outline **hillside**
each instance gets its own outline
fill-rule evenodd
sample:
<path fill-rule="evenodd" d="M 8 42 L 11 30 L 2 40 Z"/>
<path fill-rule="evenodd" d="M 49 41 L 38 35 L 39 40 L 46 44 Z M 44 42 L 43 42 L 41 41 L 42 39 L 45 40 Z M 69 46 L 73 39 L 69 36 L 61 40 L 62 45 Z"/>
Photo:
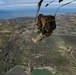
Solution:
<path fill-rule="evenodd" d="M 48 66 L 53 69 L 54 73 L 54 75 L 76 75 L 76 44 L 76 14 L 60 14 L 62 15 L 57 15 L 56 20 L 57 27 L 52 36 L 48 37 L 43 40 L 38 44 L 37 45 L 32 42 L 31 38 L 37 36 L 36 29 L 37 31 L 36 27 L 34 32 L 33 33 L 33 29 L 35 18 L 31 17 L 27 17 L 11 19 L 0 19 L 0 75 L 4 75 L 9 70 L 15 66 L 18 65 L 25 66 L 27 67 L 30 59 L 30 61 L 34 68 L 41 68 L 48 67 Z M 52 70 L 51 71 L 52 73 Z"/>

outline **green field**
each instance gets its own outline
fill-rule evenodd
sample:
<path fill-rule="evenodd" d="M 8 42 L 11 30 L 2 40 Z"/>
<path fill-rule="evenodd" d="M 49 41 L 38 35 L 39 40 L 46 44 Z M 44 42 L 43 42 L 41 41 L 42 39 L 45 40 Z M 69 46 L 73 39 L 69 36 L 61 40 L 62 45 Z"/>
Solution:
<path fill-rule="evenodd" d="M 32 71 L 32 74 L 35 75 L 55 75 L 46 69 L 36 69 Z"/>

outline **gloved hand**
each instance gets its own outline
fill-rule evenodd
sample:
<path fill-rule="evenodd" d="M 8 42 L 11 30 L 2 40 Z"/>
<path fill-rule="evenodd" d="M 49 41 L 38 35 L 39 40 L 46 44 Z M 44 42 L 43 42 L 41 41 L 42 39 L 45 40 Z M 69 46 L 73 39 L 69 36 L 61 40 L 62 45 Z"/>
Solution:
<path fill-rule="evenodd" d="M 37 34 L 41 33 L 40 29 L 39 31 L 38 29 Z"/>
<path fill-rule="evenodd" d="M 38 34 L 42 32 L 43 29 L 42 28 L 38 28 L 37 34 L 38 32 Z"/>

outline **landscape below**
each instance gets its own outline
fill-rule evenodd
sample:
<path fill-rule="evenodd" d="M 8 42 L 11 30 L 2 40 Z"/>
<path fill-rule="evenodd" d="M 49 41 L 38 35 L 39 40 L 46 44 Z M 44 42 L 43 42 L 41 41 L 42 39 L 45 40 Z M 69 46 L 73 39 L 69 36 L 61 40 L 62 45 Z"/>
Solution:
<path fill-rule="evenodd" d="M 0 19 L 0 75 L 3 75 L 11 69 L 17 65 L 25 66 L 27 69 L 28 63 L 32 62 L 31 63 L 36 72 L 36 69 L 46 69 L 50 71 L 53 75 L 76 75 L 76 14 L 60 14 L 56 16 L 56 22 L 57 26 L 56 31 L 55 29 L 51 37 L 46 38 L 43 40 L 38 44 L 34 44 L 31 39 L 32 37 L 36 37 L 38 34 L 36 33 L 37 29 L 37 27 L 36 26 L 34 31 L 34 26 L 35 18 L 33 17 L 25 17 L 10 19 Z M 34 74 L 34 71 L 33 72 Z"/>

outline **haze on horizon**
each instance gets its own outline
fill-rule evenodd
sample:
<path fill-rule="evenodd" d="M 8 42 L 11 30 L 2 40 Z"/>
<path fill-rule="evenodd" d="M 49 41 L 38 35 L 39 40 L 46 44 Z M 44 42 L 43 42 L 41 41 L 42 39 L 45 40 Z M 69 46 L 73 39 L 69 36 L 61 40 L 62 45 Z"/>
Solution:
<path fill-rule="evenodd" d="M 28 6 L 33 5 L 37 5 L 37 3 L 41 0 L 0 0 L 0 8 L 6 6 L 12 6 L 10 5 L 14 6 L 18 6 L 21 5 L 19 6 L 23 5 L 27 6 L 28 4 Z M 60 0 L 54 0 L 56 1 L 51 4 L 60 4 L 58 5 L 63 4 L 74 0 L 64 0 L 60 3 L 57 2 Z M 53 0 L 43 0 L 43 4 L 49 3 L 49 2 Z M 76 1 L 72 3 L 71 2 L 70 7 L 71 5 L 72 4 L 72 8 L 74 4 L 75 6 L 76 2 Z M 75 8 L 76 7 L 74 7 L 74 8 Z"/>

